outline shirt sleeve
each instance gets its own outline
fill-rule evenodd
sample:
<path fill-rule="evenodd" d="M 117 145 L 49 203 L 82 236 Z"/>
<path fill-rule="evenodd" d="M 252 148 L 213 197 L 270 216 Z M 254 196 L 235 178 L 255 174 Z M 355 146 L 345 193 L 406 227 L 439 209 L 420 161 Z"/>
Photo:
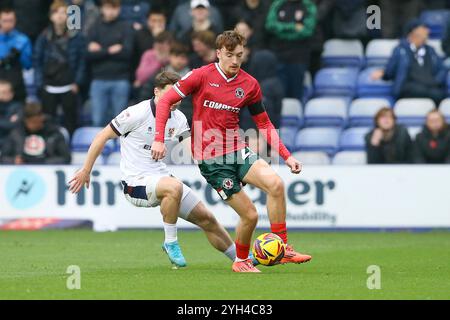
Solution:
<path fill-rule="evenodd" d="M 131 131 L 135 129 L 139 126 L 142 121 L 142 116 L 139 110 L 134 110 L 130 107 L 121 112 L 120 114 L 111 121 L 110 126 L 117 135 L 120 136 L 126 134 Z"/>
<path fill-rule="evenodd" d="M 201 86 L 202 78 L 202 73 L 200 69 L 194 69 L 181 78 L 173 87 L 175 91 L 179 94 L 181 98 L 184 98 L 194 92 Z"/>
<path fill-rule="evenodd" d="M 263 98 L 261 89 L 259 84 L 255 79 L 255 84 L 246 104 L 248 106 L 255 104 L 262 101 L 262 97 Z"/>
<path fill-rule="evenodd" d="M 186 138 L 190 137 L 191 133 L 190 134 L 190 129 L 186 116 L 183 114 L 181 114 L 182 118 L 180 122 L 180 126 L 176 135 L 176 139 L 181 142 L 183 140 Z"/>

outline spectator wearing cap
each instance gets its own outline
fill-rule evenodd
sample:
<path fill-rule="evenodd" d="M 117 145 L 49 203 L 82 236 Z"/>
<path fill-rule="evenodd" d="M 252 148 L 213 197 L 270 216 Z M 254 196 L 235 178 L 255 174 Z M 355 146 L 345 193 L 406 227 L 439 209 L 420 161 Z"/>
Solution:
<path fill-rule="evenodd" d="M 223 30 L 223 19 L 218 9 L 214 6 L 210 5 L 209 0 L 192 0 L 181 4 L 177 6 L 173 15 L 170 21 L 169 30 L 172 31 L 177 39 L 183 39 L 183 36 L 190 34 L 190 31 L 193 27 L 193 9 L 201 9 L 202 7 L 206 8 L 208 12 L 207 15 L 208 19 L 217 30 L 214 32 L 221 33 Z M 198 22 L 196 26 L 194 26 L 194 30 L 199 27 L 204 25 L 201 20 L 205 15 L 203 10 L 197 10 L 200 19 L 197 18 Z M 190 37 L 185 38 L 185 44 L 188 44 Z"/>
<path fill-rule="evenodd" d="M 39 104 L 29 103 L 24 107 L 24 119 L 12 130 L 2 146 L 1 162 L 5 164 L 69 164 L 71 159 L 70 149 L 62 133 L 60 132 L 59 127 L 50 122 L 43 113 L 42 108 Z"/>
<path fill-rule="evenodd" d="M 223 31 L 210 17 L 210 5 L 208 0 L 192 0 L 191 3 L 191 8 L 192 24 L 190 28 L 183 33 L 180 33 L 177 35 L 177 39 L 186 45 L 189 45 L 193 34 L 197 32 L 205 31 L 209 31 L 213 32 L 215 36 Z"/>
<path fill-rule="evenodd" d="M 417 136 L 415 140 L 415 157 L 414 159 L 415 163 L 428 163 L 435 164 L 450 163 L 450 132 L 448 124 L 447 124 L 444 116 L 439 110 L 432 110 L 427 115 L 426 122 L 422 131 Z"/>
<path fill-rule="evenodd" d="M 388 107 L 384 107 L 378 111 L 374 118 L 375 128 L 368 133 L 365 137 L 365 141 L 367 156 L 367 160 L 369 164 L 390 164 L 411 163 L 413 155 L 413 145 L 407 129 L 403 126 L 396 123 L 396 117 L 392 109 Z"/>
<path fill-rule="evenodd" d="M 440 58 L 432 47 L 426 44 L 429 34 L 429 29 L 419 20 L 413 20 L 406 26 L 406 38 L 401 40 L 400 44 L 395 48 L 384 70 L 375 70 L 372 75 L 372 79 L 376 80 L 380 79 L 389 80 L 393 80 L 393 95 L 397 98 L 432 98 L 437 105 L 441 100 L 445 98 L 445 88 L 447 69 Z"/>

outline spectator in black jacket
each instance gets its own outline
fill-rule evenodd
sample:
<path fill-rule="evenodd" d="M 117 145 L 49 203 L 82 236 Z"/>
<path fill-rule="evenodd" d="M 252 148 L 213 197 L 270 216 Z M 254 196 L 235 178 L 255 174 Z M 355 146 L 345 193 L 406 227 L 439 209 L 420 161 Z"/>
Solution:
<path fill-rule="evenodd" d="M 70 149 L 58 127 L 50 122 L 44 114 L 40 105 L 33 103 L 25 105 L 23 122 L 19 123 L 11 132 L 7 139 L 4 142 L 1 155 L 1 162 L 5 164 L 69 164 L 71 159 Z"/>
<path fill-rule="evenodd" d="M 450 163 L 450 131 L 443 114 L 437 110 L 433 110 L 428 113 L 425 125 L 422 132 L 418 134 L 415 140 L 415 163 Z"/>
<path fill-rule="evenodd" d="M 57 109 L 60 103 L 64 111 L 64 125 L 71 135 L 77 127 L 78 111 L 78 94 L 85 77 L 85 40 L 81 33 L 76 30 L 68 30 L 66 25 L 67 17 L 67 6 L 63 0 L 55 0 L 50 9 L 50 17 L 52 25 L 45 29 L 37 39 L 33 59 L 35 71 L 35 83 L 40 93 L 45 113 L 52 115 L 52 117 L 56 117 Z"/>
<path fill-rule="evenodd" d="M 135 53 L 138 63 L 144 52 L 152 48 L 153 46 L 155 37 L 161 33 L 166 30 L 166 25 L 167 19 L 164 12 L 158 8 L 152 8 L 149 12 L 147 18 L 147 26 L 137 32 L 136 31 L 135 42 Z"/>
<path fill-rule="evenodd" d="M 413 145 L 407 129 L 401 125 L 396 124 L 396 118 L 392 109 L 388 107 L 381 108 L 375 116 L 375 128 L 368 133 L 365 137 L 367 157 L 369 164 L 383 164 L 410 163 L 412 160 Z"/>
<path fill-rule="evenodd" d="M 17 102 L 13 100 L 14 95 L 13 88 L 10 82 L 2 80 L 0 80 L 0 151 L 3 142 L 5 138 L 9 135 L 9 133 L 14 127 L 16 125 L 20 115 L 22 107 L 21 103 Z"/>
<path fill-rule="evenodd" d="M 127 105 L 130 91 L 130 84 L 131 62 L 133 47 L 133 32 L 131 26 L 126 22 L 118 20 L 120 12 L 120 0 L 102 0 L 101 10 L 102 14 L 102 19 L 91 30 L 88 37 L 88 49 L 87 56 L 90 63 L 93 80 L 91 84 L 90 91 L 92 110 L 92 121 L 94 126 L 105 126 L 108 120 L 121 112 Z"/>

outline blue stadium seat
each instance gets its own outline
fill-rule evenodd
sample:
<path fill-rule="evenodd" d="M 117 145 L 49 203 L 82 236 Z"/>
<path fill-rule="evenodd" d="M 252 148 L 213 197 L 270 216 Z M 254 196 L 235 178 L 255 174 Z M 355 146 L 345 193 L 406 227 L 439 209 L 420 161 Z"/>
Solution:
<path fill-rule="evenodd" d="M 331 157 L 338 149 L 338 144 L 340 132 L 341 130 L 337 128 L 326 128 L 318 127 L 316 128 L 307 128 L 300 130 L 297 134 L 295 138 L 295 149 L 298 151 L 321 151 L 325 152 Z"/>
<path fill-rule="evenodd" d="M 367 67 L 377 66 L 384 67 L 387 63 L 394 49 L 399 43 L 399 39 L 375 39 L 370 41 L 367 45 L 366 50 L 366 63 Z"/>
<path fill-rule="evenodd" d="M 350 128 L 342 132 L 339 143 L 339 151 L 360 151 L 365 150 L 365 136 L 371 129 L 371 127 L 358 127 L 356 128 Z"/>
<path fill-rule="evenodd" d="M 436 52 L 439 57 L 444 58 L 445 58 L 445 53 L 442 48 L 442 41 L 439 39 L 429 39 L 427 42 L 427 44 L 433 48 Z"/>
<path fill-rule="evenodd" d="M 332 160 L 332 164 L 335 165 L 363 165 L 367 164 L 367 155 L 365 151 L 341 151 L 337 153 L 336 153 Z"/>
<path fill-rule="evenodd" d="M 295 138 L 298 131 L 298 127 L 281 127 L 280 130 L 280 137 L 283 142 L 288 149 L 292 152 L 294 151 L 295 147 Z"/>
<path fill-rule="evenodd" d="M 314 83 L 315 89 L 315 96 L 339 96 L 354 97 L 356 93 L 356 86 L 358 74 L 358 68 L 325 68 L 318 71 L 315 77 Z"/>
<path fill-rule="evenodd" d="M 72 151 L 71 154 L 71 164 L 80 166 L 83 165 L 85 160 L 87 156 L 87 151 Z"/>
<path fill-rule="evenodd" d="M 79 152 L 87 152 L 91 143 L 95 137 L 103 128 L 101 127 L 82 127 L 77 129 L 76 129 L 73 135 L 72 140 L 72 151 Z M 104 154 L 108 154 L 114 151 L 115 147 L 115 143 L 113 140 L 109 140 L 106 144 L 102 153 Z"/>
<path fill-rule="evenodd" d="M 372 126 L 374 122 L 374 117 L 378 110 L 384 107 L 391 107 L 391 103 L 388 99 L 384 98 L 359 98 L 352 101 L 349 110 L 349 126 L 351 127 Z"/>
<path fill-rule="evenodd" d="M 110 165 L 118 165 L 120 164 L 121 156 L 120 152 L 116 151 L 115 151 L 111 153 L 106 157 L 105 158 L 105 164 Z"/>
<path fill-rule="evenodd" d="M 324 49 L 321 58 L 323 67 L 361 67 L 364 61 L 363 45 L 360 40 L 351 40 L 333 39 L 329 39 L 324 44 Z"/>
<path fill-rule="evenodd" d="M 397 117 L 397 122 L 404 125 L 409 126 L 421 126 L 425 123 L 426 114 L 430 111 L 436 107 L 432 99 L 425 98 L 404 98 L 397 101 L 394 107 L 394 111 Z"/>
<path fill-rule="evenodd" d="M 298 151 L 300 152 L 295 152 L 291 155 L 294 157 L 298 160 L 303 164 L 310 165 L 329 165 L 331 162 L 330 158 L 326 152 L 320 151 Z"/>
<path fill-rule="evenodd" d="M 450 98 L 445 98 L 447 99 L 442 100 L 439 106 L 439 110 L 442 112 L 446 119 L 447 123 L 450 123 Z"/>
<path fill-rule="evenodd" d="M 302 124 L 302 116 L 303 112 L 301 103 L 298 99 L 294 98 L 285 98 L 282 100 L 281 121 L 281 126 L 287 126 L 300 127 Z"/>
<path fill-rule="evenodd" d="M 446 28 L 450 17 L 450 10 L 425 10 L 421 13 L 420 18 L 430 29 L 430 39 L 442 39 L 445 33 Z"/>
<path fill-rule="evenodd" d="M 408 133 L 411 139 L 412 140 L 414 141 L 418 133 L 419 133 L 423 130 L 423 126 L 410 126 L 412 127 L 407 127 Z"/>
<path fill-rule="evenodd" d="M 339 127 L 343 127 L 346 123 L 347 119 L 348 99 L 340 97 L 320 97 L 309 100 L 305 107 L 305 113 L 304 117 L 305 121 L 305 125 L 309 127 L 314 126 L 321 126 L 330 127 L 334 126 Z"/>
<path fill-rule="evenodd" d="M 357 84 L 357 93 L 358 97 L 371 97 L 390 96 L 392 91 L 392 81 L 376 80 L 371 80 L 371 74 L 376 70 L 380 68 L 375 67 L 371 67 L 365 69 L 359 74 Z"/>

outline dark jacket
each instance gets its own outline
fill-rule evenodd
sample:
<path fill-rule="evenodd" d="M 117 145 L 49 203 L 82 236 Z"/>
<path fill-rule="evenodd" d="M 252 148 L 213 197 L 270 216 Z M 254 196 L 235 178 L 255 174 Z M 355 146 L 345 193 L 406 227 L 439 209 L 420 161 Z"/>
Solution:
<path fill-rule="evenodd" d="M 13 101 L 8 103 L 0 102 L 0 149 L 3 142 L 17 123 L 10 120 L 12 116 L 16 114 L 16 115 L 20 116 L 21 108 L 22 110 L 22 105 L 17 102 Z"/>
<path fill-rule="evenodd" d="M 26 97 L 26 93 L 22 71 L 24 69 L 28 69 L 32 67 L 32 47 L 29 38 L 15 29 L 7 34 L 0 33 L 0 79 L 8 80 L 13 86 L 15 94 L 15 100 L 19 100 L 24 101 Z"/>
<path fill-rule="evenodd" d="M 263 102 L 270 119 L 276 129 L 280 127 L 280 120 L 282 101 L 284 94 L 283 86 L 277 75 L 277 66 L 278 62 L 274 54 L 268 50 L 262 50 L 253 52 L 248 64 L 249 66 L 248 72 L 259 82 L 263 96 Z M 248 110 L 244 110 L 241 114 L 241 128 L 245 130 L 251 128 L 256 128 L 254 123 Z"/>
<path fill-rule="evenodd" d="M 316 17 L 317 9 L 314 3 L 310 0 L 301 0 L 295 1 L 281 0 L 277 0 L 272 3 L 268 13 L 265 26 L 270 36 L 270 45 L 272 50 L 276 53 L 281 63 L 302 63 L 304 64 L 309 62 L 311 41 L 316 27 Z M 296 31 L 296 24 L 302 23 L 303 27 L 300 31 Z"/>
<path fill-rule="evenodd" d="M 29 133 L 26 129 L 24 124 L 18 125 L 13 129 L 8 137 L 4 142 L 1 155 L 1 162 L 5 164 L 13 164 L 16 156 L 22 156 L 25 163 L 32 164 L 69 164 L 71 160 L 71 155 L 69 147 L 66 143 L 65 139 L 58 127 L 49 121 L 47 120 L 43 130 L 35 133 Z M 43 139 L 39 141 L 45 143 L 37 149 L 34 145 L 33 153 L 31 155 L 28 149 L 33 148 L 31 145 L 31 139 L 37 140 L 33 135 L 34 135 Z"/>
<path fill-rule="evenodd" d="M 412 163 L 413 145 L 407 129 L 401 125 L 395 125 L 394 134 L 391 140 L 387 141 L 382 141 L 379 146 L 373 146 L 370 142 L 375 129 L 371 130 L 365 137 L 366 150 L 367 154 L 367 159 L 369 164 L 389 164 Z"/>
<path fill-rule="evenodd" d="M 428 128 L 424 125 L 423 131 L 418 134 L 415 140 L 415 144 L 414 163 L 450 163 L 450 130 L 446 129 L 439 133 L 438 137 L 434 137 Z"/>
<path fill-rule="evenodd" d="M 394 80 L 392 92 L 395 97 L 399 97 L 401 93 L 404 83 L 407 81 L 411 64 L 414 57 L 411 50 L 409 42 L 405 39 L 403 39 L 393 52 L 384 71 L 384 80 Z M 446 83 L 447 70 L 444 66 L 440 57 L 436 53 L 432 46 L 424 45 L 426 52 L 425 56 L 429 56 L 431 60 L 432 74 L 437 84 L 442 85 Z"/>
<path fill-rule="evenodd" d="M 241 1 L 238 6 L 234 9 L 233 19 L 234 17 L 234 25 L 241 20 L 243 20 L 251 24 L 253 30 L 252 41 L 252 48 L 261 48 L 266 47 L 266 37 L 265 23 L 268 11 L 269 11 L 271 0 L 261 0 L 257 8 L 249 8 L 246 1 Z"/>
<path fill-rule="evenodd" d="M 87 46 L 91 42 L 98 42 L 103 48 L 97 52 L 91 52 L 87 51 L 87 57 L 91 65 L 92 78 L 96 80 L 128 80 L 130 77 L 131 61 L 133 50 L 133 32 L 131 27 L 128 22 L 116 20 L 108 23 L 100 20 L 92 27 L 87 40 Z M 123 48 L 119 53 L 112 55 L 108 54 L 108 48 L 116 44 L 121 44 Z"/>
<path fill-rule="evenodd" d="M 66 85 L 74 83 L 80 86 L 84 83 L 86 68 L 85 58 L 86 52 L 86 44 L 84 36 L 80 33 L 75 31 L 67 31 L 64 36 L 58 39 L 55 34 L 53 27 L 50 26 L 41 33 L 36 42 L 33 57 L 33 61 L 35 72 L 35 83 L 38 89 L 47 84 L 46 80 L 50 67 L 58 65 L 58 61 L 62 69 L 65 64 L 69 68 L 71 75 L 71 82 L 59 85 Z M 62 48 L 60 44 L 61 40 L 66 43 L 65 48 Z"/>

